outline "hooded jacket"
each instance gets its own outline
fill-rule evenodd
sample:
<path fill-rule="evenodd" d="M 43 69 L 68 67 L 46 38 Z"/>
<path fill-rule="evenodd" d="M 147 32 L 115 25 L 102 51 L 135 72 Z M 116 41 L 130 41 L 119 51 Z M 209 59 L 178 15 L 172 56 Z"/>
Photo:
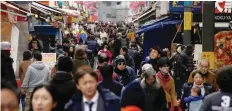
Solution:
<path fill-rule="evenodd" d="M 56 86 L 59 94 L 59 97 L 57 103 L 57 108 L 56 106 L 55 111 L 63 111 L 64 109 L 65 104 L 68 102 L 77 91 L 77 88 L 75 83 L 72 78 L 72 75 L 66 72 L 62 71 L 57 71 L 56 74 L 53 79 L 51 83 Z"/>
<path fill-rule="evenodd" d="M 41 61 L 36 61 L 32 63 L 28 68 L 26 73 L 25 78 L 21 87 L 24 88 L 34 88 L 44 82 L 48 82 L 49 80 L 49 67 Z"/>
<path fill-rule="evenodd" d="M 135 71 L 131 68 L 132 67 L 126 66 L 124 70 L 119 70 L 117 66 L 118 66 L 119 63 L 124 62 L 125 65 L 126 63 L 126 61 L 123 55 L 120 55 L 116 57 L 115 64 L 116 67 L 115 67 L 114 71 L 117 75 L 117 80 L 125 86 L 126 85 L 135 79 L 136 79 L 136 75 Z"/>
<path fill-rule="evenodd" d="M 166 108 L 166 103 L 167 103 L 166 101 L 165 92 L 160 83 L 156 78 L 155 73 L 156 75 L 156 73 L 153 68 L 154 67 L 145 64 L 142 68 L 143 70 L 143 75 L 152 76 L 155 78 L 155 82 L 151 85 L 147 84 L 145 78 L 141 79 L 143 80 L 140 79 L 140 84 L 143 89 L 144 89 L 145 93 L 145 107 L 144 111 L 164 111 Z"/>

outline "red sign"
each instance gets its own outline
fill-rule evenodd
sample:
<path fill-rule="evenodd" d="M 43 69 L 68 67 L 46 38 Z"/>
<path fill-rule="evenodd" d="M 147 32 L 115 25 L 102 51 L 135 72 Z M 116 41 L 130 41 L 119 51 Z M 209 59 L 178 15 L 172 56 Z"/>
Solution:
<path fill-rule="evenodd" d="M 232 1 L 216 1 L 215 4 L 215 12 L 216 14 L 223 13 L 232 13 Z"/>

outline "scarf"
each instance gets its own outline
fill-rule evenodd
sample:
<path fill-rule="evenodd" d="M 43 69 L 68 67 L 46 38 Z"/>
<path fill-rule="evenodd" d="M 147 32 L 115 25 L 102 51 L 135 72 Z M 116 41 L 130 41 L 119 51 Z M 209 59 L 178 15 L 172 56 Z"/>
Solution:
<path fill-rule="evenodd" d="M 165 87 L 168 81 L 169 83 L 169 81 L 171 78 L 169 74 L 168 75 L 166 78 L 165 76 L 160 73 L 162 72 L 158 72 L 157 75 L 158 78 L 162 80 L 160 81 L 163 81 Z"/>

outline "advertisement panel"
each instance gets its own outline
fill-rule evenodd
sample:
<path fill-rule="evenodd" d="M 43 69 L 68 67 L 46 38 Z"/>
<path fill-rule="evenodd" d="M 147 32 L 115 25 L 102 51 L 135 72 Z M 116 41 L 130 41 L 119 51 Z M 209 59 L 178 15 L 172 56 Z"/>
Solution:
<path fill-rule="evenodd" d="M 169 4 L 169 12 L 173 13 L 178 12 L 182 13 L 183 11 L 184 13 L 184 9 L 185 1 L 170 1 Z M 195 13 L 201 13 L 202 11 L 202 2 L 200 1 L 192 1 L 191 4 L 192 8 L 192 12 Z"/>

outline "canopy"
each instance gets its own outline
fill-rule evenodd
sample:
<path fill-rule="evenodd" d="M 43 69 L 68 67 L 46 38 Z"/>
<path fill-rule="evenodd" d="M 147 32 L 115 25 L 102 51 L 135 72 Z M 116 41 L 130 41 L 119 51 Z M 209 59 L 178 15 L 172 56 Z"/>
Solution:
<path fill-rule="evenodd" d="M 143 32 L 147 32 L 154 29 L 163 27 L 169 25 L 171 25 L 180 24 L 182 20 L 178 20 L 170 18 L 162 21 L 159 21 L 155 22 L 150 25 L 148 25 L 148 26 L 137 31 L 136 34 L 143 33 Z"/>

